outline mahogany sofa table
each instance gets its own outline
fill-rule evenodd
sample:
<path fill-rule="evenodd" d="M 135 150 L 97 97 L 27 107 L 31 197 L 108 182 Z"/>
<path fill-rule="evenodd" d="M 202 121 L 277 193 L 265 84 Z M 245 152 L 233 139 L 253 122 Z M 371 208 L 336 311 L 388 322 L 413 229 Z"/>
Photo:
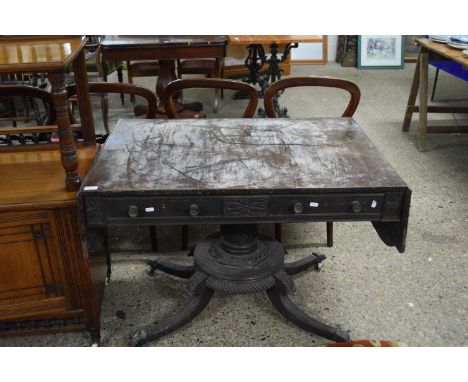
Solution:
<path fill-rule="evenodd" d="M 70 126 L 65 78 L 65 73 L 69 70 L 69 66 L 73 63 L 73 70 L 77 87 L 78 102 L 84 146 L 95 146 L 94 124 L 92 114 L 85 60 L 83 49 L 87 39 L 81 36 L 13 36 L 9 37 L 0 37 L 0 73 L 31 73 L 38 72 L 47 73 L 48 79 L 52 86 L 51 92 L 56 112 L 56 123 L 59 131 L 61 159 L 66 174 L 65 187 L 67 191 L 77 191 L 81 182 L 78 174 L 78 163 L 74 138 Z"/>
<path fill-rule="evenodd" d="M 463 65 L 464 69 L 468 69 L 468 58 L 459 50 L 450 47 L 444 43 L 440 43 L 427 39 L 417 39 L 416 42 L 421 48 L 416 65 L 410 93 L 404 118 L 402 129 L 405 132 L 409 131 L 412 116 L 415 112 L 419 113 L 419 117 L 417 135 L 417 149 L 420 151 L 426 151 L 426 135 L 429 133 L 468 133 L 468 126 L 436 126 L 434 125 L 428 126 L 427 113 L 468 113 L 468 107 L 442 106 L 428 106 L 428 73 L 429 61 L 452 61 Z M 419 106 L 416 105 L 416 100 L 419 91 Z"/>
<path fill-rule="evenodd" d="M 191 295 L 179 313 L 144 328 L 134 336 L 133 345 L 141 345 L 170 333 L 190 321 L 206 307 L 214 291 L 247 293 L 265 290 L 278 311 L 301 328 L 334 341 L 344 341 L 350 338 L 347 333 L 312 318 L 292 303 L 288 296 L 293 286 L 290 276 L 320 263 L 325 257 L 314 254 L 293 263 L 284 263 L 285 250 L 279 242 L 258 233 L 256 224 L 316 221 L 370 221 L 384 243 L 404 252 L 411 192 L 409 188 L 390 165 L 379 153 L 358 125 L 351 118 L 320 118 L 305 120 L 283 119 L 236 119 L 147 121 L 120 120 L 80 189 L 78 198 L 89 253 L 99 251 L 106 239 L 106 228 L 112 226 L 170 224 L 221 224 L 221 231 L 199 242 L 194 249 L 194 266 L 181 266 L 160 258 L 150 262 L 151 270 L 159 269 L 171 274 L 189 279 L 188 285 Z"/>
<path fill-rule="evenodd" d="M 164 90 L 168 83 L 176 79 L 175 72 L 175 61 L 179 59 L 224 58 L 226 54 L 227 36 L 195 35 L 167 35 L 145 36 L 106 36 L 101 42 L 103 61 L 115 61 L 122 60 L 126 61 L 149 60 L 159 60 L 160 73 L 157 80 L 156 91 L 159 101 L 158 111 L 161 117 L 166 117 L 163 100 L 164 94 Z M 177 113 L 184 118 L 193 118 L 197 116 L 201 110 L 201 105 L 198 103 L 185 105 L 177 104 Z"/>

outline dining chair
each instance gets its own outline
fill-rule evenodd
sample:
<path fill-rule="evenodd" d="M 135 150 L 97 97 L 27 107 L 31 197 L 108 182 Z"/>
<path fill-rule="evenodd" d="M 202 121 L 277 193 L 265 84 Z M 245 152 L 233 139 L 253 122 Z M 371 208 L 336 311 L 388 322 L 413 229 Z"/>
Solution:
<path fill-rule="evenodd" d="M 137 85 L 126 83 L 91 82 L 89 82 L 89 88 L 90 94 L 100 97 L 101 99 L 105 99 L 105 102 L 101 102 L 102 114 L 108 116 L 109 112 L 108 101 L 107 95 L 109 93 L 128 94 L 134 97 L 138 95 L 145 99 L 147 103 L 147 108 L 145 108 L 143 104 L 143 109 L 146 110 L 146 114 L 144 113 L 141 117 L 152 119 L 156 116 L 157 103 L 156 96 L 148 89 Z M 67 85 L 68 99 L 76 101 L 76 84 Z M 96 135 L 98 143 L 104 143 L 109 133 L 109 128 L 105 126 L 106 133 L 103 137 Z M 108 123 L 107 118 L 103 119 L 104 123 Z M 154 96 L 153 98 L 150 93 Z"/>
<path fill-rule="evenodd" d="M 101 48 L 98 40 L 93 40 L 85 45 L 86 52 L 85 56 L 86 64 L 86 69 L 88 77 L 88 81 L 93 83 L 98 82 L 107 82 L 110 74 L 117 71 L 118 82 L 123 83 L 123 62 L 103 62 L 102 57 Z M 108 98 L 103 94 L 91 94 L 99 96 L 104 127 L 107 134 L 109 133 L 108 116 Z M 70 101 L 71 119 L 74 120 L 74 110 L 77 103 L 76 97 L 70 97 L 69 100 Z M 70 70 L 67 76 L 67 84 L 74 84 L 74 77 L 70 66 Z M 120 93 L 121 104 L 124 105 L 124 93 Z"/>
<path fill-rule="evenodd" d="M 57 129 L 54 125 L 56 119 L 56 115 L 51 94 L 46 90 L 30 85 L 24 85 L 0 84 L 0 103 L 6 99 L 11 99 L 14 97 L 19 97 L 23 99 L 33 100 L 39 111 L 43 116 L 39 121 L 35 118 L 23 117 L 18 118 L 10 116 L 4 118 L 0 118 L 1 121 L 10 121 L 13 127 L 0 127 L 0 147 L 24 147 L 39 144 L 47 144 L 52 143 L 51 139 L 53 134 L 57 134 Z M 34 126 L 27 125 L 18 127 L 17 122 L 21 122 L 25 123 L 34 122 Z"/>
<path fill-rule="evenodd" d="M 178 59 L 176 67 L 176 78 L 181 79 L 183 75 L 192 75 L 201 74 L 208 78 L 222 78 L 222 73 L 223 63 L 222 59 L 216 58 L 211 59 Z M 133 84 L 133 78 L 138 77 L 155 77 L 159 76 L 160 72 L 159 62 L 156 60 L 145 60 L 143 61 L 127 61 L 126 67 L 127 65 L 128 82 Z M 219 89 L 215 89 L 215 98 L 213 110 L 217 114 L 219 101 Z M 134 98 L 132 96 L 130 101 L 134 102 Z M 221 99 L 223 95 L 221 91 Z"/>
<path fill-rule="evenodd" d="M 192 78 L 188 79 L 180 79 L 173 81 L 166 86 L 164 93 L 164 100 L 166 112 L 169 119 L 180 119 L 175 107 L 173 98 L 175 94 L 185 89 L 194 88 L 204 88 L 226 90 L 233 90 L 245 92 L 249 97 L 249 101 L 242 115 L 243 118 L 253 118 L 255 114 L 258 102 L 257 92 L 255 88 L 249 84 L 228 79 L 212 78 Z M 188 245 L 188 226 L 185 224 L 182 228 L 182 249 L 187 249 Z"/>
<path fill-rule="evenodd" d="M 213 58 L 211 59 L 181 59 L 177 60 L 177 78 L 181 79 L 183 75 L 203 75 L 207 78 L 222 78 L 222 76 L 224 65 L 224 58 Z M 214 103 L 213 110 L 216 114 L 218 112 L 220 89 L 215 87 L 215 98 Z M 223 92 L 221 88 L 221 98 L 223 98 Z"/>
<path fill-rule="evenodd" d="M 121 94 L 127 94 L 135 96 L 140 96 L 146 100 L 146 113 L 142 118 L 149 119 L 153 119 L 156 117 L 157 109 L 157 99 L 154 93 L 148 89 L 138 85 L 126 83 L 112 83 L 99 82 L 95 83 L 89 83 L 89 92 L 93 94 L 103 94 L 107 95 L 108 93 Z M 111 261 L 110 252 L 106 250 L 108 271 L 107 272 L 107 280 L 110 281 L 111 271 Z M 152 247 L 156 242 L 156 231 L 154 226 L 150 226 L 149 230 Z M 76 95 L 76 85 L 75 84 L 67 86 L 67 93 L 70 98 Z M 158 248 L 153 247 L 153 251 Z"/>
<path fill-rule="evenodd" d="M 27 122 L 33 120 L 40 126 L 43 122 L 45 117 L 41 111 L 37 103 L 37 99 L 33 97 L 2 97 L 0 103 L 3 107 L 0 113 L 0 120 L 8 120 L 12 121 L 14 127 L 18 121 Z M 46 73 L 2 73 L 0 76 L 0 85 L 26 85 L 36 87 L 43 89 L 47 87 L 46 77 Z"/>
<path fill-rule="evenodd" d="M 133 77 L 155 77 L 159 76 L 160 71 L 159 62 L 156 60 L 145 60 L 143 61 L 127 61 L 126 65 L 127 69 L 128 81 L 129 83 L 133 84 Z M 134 96 L 130 96 L 131 102 L 134 104 L 135 100 Z"/>
<path fill-rule="evenodd" d="M 281 92 L 288 88 L 309 86 L 318 87 L 323 87 L 343 89 L 349 93 L 351 97 L 345 110 L 341 116 L 344 117 L 352 117 L 359 104 L 360 98 L 360 90 L 358 86 L 352 82 L 347 80 L 337 78 L 325 77 L 306 76 L 302 77 L 290 77 L 278 80 L 270 85 L 266 91 L 264 97 L 264 106 L 267 117 L 272 118 L 278 118 L 275 108 L 275 97 L 277 97 L 279 92 Z M 333 222 L 331 221 L 326 223 L 327 231 L 327 247 L 333 247 Z M 275 239 L 281 242 L 281 224 L 277 223 L 275 226 Z"/>
<path fill-rule="evenodd" d="M 225 90 L 233 90 L 245 92 L 249 96 L 249 101 L 242 116 L 244 118 L 252 118 L 255 114 L 258 101 L 256 90 L 253 86 L 249 84 L 228 79 L 214 78 L 191 78 L 189 79 L 180 79 L 173 81 L 166 86 L 164 93 L 164 99 L 165 107 L 168 117 L 173 119 L 180 118 L 176 111 L 173 100 L 175 94 L 185 89 L 194 88 L 207 88 Z"/>

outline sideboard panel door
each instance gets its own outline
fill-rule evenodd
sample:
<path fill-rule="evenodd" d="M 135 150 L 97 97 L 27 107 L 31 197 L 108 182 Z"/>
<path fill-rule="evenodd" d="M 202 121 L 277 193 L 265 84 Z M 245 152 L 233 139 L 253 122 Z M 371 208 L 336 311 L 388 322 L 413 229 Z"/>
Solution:
<path fill-rule="evenodd" d="M 64 289 L 63 274 L 63 266 L 59 254 L 55 232 L 51 227 L 53 226 L 53 217 L 46 212 L 28 212 L 23 214 L 0 214 L 0 283 L 0 315 L 4 318 L 15 318 L 26 317 L 32 314 L 42 311 L 46 313 L 66 310 L 69 306 Z"/>

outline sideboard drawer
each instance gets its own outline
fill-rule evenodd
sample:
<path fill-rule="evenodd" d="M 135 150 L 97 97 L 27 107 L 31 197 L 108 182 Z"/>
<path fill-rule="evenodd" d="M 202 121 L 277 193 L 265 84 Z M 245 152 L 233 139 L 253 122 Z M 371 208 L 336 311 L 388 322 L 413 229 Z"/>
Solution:
<path fill-rule="evenodd" d="M 378 193 L 374 194 L 335 194 L 313 195 L 272 195 L 270 201 L 270 217 L 283 216 L 289 217 L 294 216 L 314 215 L 319 216 L 324 215 L 341 215 L 358 216 L 360 215 L 380 217 L 382 213 L 384 202 L 384 193 Z"/>

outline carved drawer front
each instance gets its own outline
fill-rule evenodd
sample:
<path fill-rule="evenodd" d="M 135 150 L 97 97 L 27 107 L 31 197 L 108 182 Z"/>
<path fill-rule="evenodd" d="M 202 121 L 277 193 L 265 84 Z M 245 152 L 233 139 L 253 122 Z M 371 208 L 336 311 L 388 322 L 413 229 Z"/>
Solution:
<path fill-rule="evenodd" d="M 65 298 L 62 267 L 61 260 L 53 227 L 54 219 L 48 212 L 27 212 L 19 214 L 8 213 L 0 214 L 0 319 L 27 316 L 33 312 L 62 309 L 67 308 L 67 302 Z"/>
<path fill-rule="evenodd" d="M 104 207 L 107 220 L 109 224 L 115 223 L 121 221 L 127 222 L 134 221 L 141 222 L 153 220 L 178 220 L 182 219 L 190 221 L 221 217 L 222 211 L 222 201 L 221 197 L 214 196 L 206 197 L 148 197 L 126 198 L 110 198 L 105 200 Z M 88 214 L 88 224 L 92 225 L 93 221 Z"/>
<path fill-rule="evenodd" d="M 362 217 L 379 219 L 382 215 L 384 196 L 383 192 L 374 194 L 333 194 L 289 195 L 279 195 L 271 196 L 271 201 L 270 216 L 300 217 L 309 216 L 323 217 L 328 216 L 337 218 L 342 217 Z"/>

